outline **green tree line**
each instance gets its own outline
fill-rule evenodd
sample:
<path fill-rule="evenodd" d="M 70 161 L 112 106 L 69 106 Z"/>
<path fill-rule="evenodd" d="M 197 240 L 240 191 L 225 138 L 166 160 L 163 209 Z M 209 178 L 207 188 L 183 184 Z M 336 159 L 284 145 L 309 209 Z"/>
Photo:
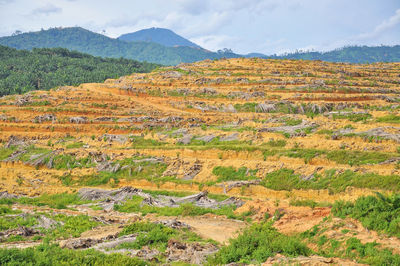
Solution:
<path fill-rule="evenodd" d="M 3 46 L 0 46 L 0 95 L 19 94 L 34 90 L 48 90 L 55 87 L 63 85 L 77 85 L 87 82 L 102 82 L 106 79 L 111 78 L 117 78 L 124 75 L 128 75 L 137 72 L 141 73 L 148 72 L 157 67 L 158 65 L 150 63 L 136 61 L 127 59 L 103 58 L 68 50 L 63 48 L 34 48 L 32 51 L 20 50 Z"/>

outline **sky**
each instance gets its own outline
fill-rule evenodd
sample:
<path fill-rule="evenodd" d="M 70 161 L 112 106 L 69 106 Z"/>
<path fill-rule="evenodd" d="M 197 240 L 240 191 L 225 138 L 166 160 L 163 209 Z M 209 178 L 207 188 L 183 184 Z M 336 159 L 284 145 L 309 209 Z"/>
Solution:
<path fill-rule="evenodd" d="M 152 27 L 167 28 L 207 49 L 214 51 L 224 48 L 231 48 L 234 52 L 243 54 L 257 52 L 269 55 L 302 50 L 326 51 L 350 45 L 393 45 L 400 44 L 400 0 L 145 0 L 114 0 L 110 1 L 100 0 L 0 0 L 0 36 L 7 36 L 18 30 L 23 32 L 36 31 L 53 27 L 66 27 L 79 26 L 115 38 L 122 34 Z"/>

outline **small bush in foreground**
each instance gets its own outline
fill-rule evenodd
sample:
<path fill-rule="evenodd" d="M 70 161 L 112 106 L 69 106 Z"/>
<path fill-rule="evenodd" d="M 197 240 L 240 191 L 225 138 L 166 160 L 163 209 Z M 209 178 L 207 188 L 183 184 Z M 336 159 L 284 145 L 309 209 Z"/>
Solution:
<path fill-rule="evenodd" d="M 380 194 L 378 192 L 376 196 L 371 196 L 361 197 L 353 203 L 350 202 L 338 201 L 333 205 L 332 210 L 333 214 L 342 218 L 349 217 L 360 220 L 363 225 L 369 229 L 387 233 L 388 234 L 400 237 L 400 194 L 397 194 L 387 197 Z"/>
<path fill-rule="evenodd" d="M 246 263 L 255 262 L 265 262 L 266 259 L 279 253 L 291 257 L 302 255 L 306 256 L 312 252 L 302 243 L 297 238 L 281 234 L 274 228 L 272 226 L 271 221 L 259 224 L 254 224 L 243 232 L 238 238 L 230 240 L 230 244 L 221 248 L 217 254 L 209 261 L 210 265 L 227 264 L 233 262 L 242 262 Z"/>

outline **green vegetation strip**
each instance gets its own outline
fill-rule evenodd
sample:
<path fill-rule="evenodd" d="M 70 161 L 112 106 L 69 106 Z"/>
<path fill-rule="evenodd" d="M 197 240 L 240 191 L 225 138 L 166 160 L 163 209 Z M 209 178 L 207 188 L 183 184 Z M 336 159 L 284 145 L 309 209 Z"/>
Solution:
<path fill-rule="evenodd" d="M 132 213 L 141 213 L 142 215 L 146 215 L 150 213 L 154 213 L 163 216 L 199 216 L 210 213 L 217 215 L 222 215 L 226 216 L 231 219 L 238 219 L 243 220 L 247 218 L 252 215 L 252 211 L 246 212 L 239 214 L 235 214 L 234 211 L 237 208 L 234 206 L 222 206 L 221 208 L 215 209 L 198 207 L 193 204 L 189 203 L 182 204 L 178 207 L 158 207 L 142 204 L 143 198 L 139 196 L 133 196 L 132 199 L 126 201 L 126 202 L 119 205 L 115 205 L 114 208 L 116 211 Z"/>
<path fill-rule="evenodd" d="M 3 265 L 127 265 L 144 266 L 149 264 L 137 258 L 125 256 L 121 254 L 115 254 L 107 255 L 101 252 L 91 249 L 80 251 L 67 249 L 63 249 L 56 245 L 43 244 L 39 246 L 23 249 L 0 249 L 0 264 Z"/>

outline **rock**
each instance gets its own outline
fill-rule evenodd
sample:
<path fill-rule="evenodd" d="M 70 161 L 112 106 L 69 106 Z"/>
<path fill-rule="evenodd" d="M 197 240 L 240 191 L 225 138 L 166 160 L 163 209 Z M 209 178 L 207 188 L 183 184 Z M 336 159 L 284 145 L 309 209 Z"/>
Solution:
<path fill-rule="evenodd" d="M 136 241 L 136 235 L 134 234 L 130 235 L 127 235 L 123 236 L 111 241 L 95 244 L 95 245 L 91 247 L 97 250 L 103 251 L 107 249 L 112 249 L 119 245 L 123 243 L 127 243 Z"/>
<path fill-rule="evenodd" d="M 156 259 L 156 257 L 160 255 L 160 252 L 156 249 L 151 249 L 147 246 L 144 247 L 136 253 L 136 256 L 142 259 L 147 261 L 151 261 L 155 259 Z"/>
<path fill-rule="evenodd" d="M 27 94 L 24 95 L 20 96 L 19 96 L 14 103 L 14 105 L 20 106 L 24 106 L 25 105 L 32 102 L 32 98 L 31 95 Z"/>
<path fill-rule="evenodd" d="M 222 105 L 224 106 L 220 109 L 224 112 L 236 113 L 237 112 L 233 105 L 231 104 L 229 104 L 228 106 Z"/>
<path fill-rule="evenodd" d="M 247 84 L 249 83 L 249 79 L 248 78 L 244 78 L 240 77 L 236 79 L 237 82 Z"/>
<path fill-rule="evenodd" d="M 88 122 L 88 118 L 86 117 L 70 117 L 69 121 L 71 122 L 69 123 L 82 124 L 86 123 Z"/>
<path fill-rule="evenodd" d="M 239 134 L 237 133 L 233 133 L 227 136 L 225 136 L 221 138 L 220 137 L 220 141 L 233 141 L 238 140 Z"/>
<path fill-rule="evenodd" d="M 37 116 L 31 121 L 34 123 L 42 123 L 48 121 L 55 122 L 57 119 L 55 115 L 51 114 L 47 114 L 43 115 Z"/>
<path fill-rule="evenodd" d="M 213 88 L 203 88 L 199 90 L 199 92 L 200 94 L 213 95 L 217 94 L 217 91 Z"/>
<path fill-rule="evenodd" d="M 43 215 L 40 215 L 37 219 L 38 224 L 34 226 L 38 228 L 40 228 L 49 229 L 54 227 L 60 224 L 64 224 L 62 222 L 58 222 L 54 220 Z"/>
<path fill-rule="evenodd" d="M 282 126 L 276 127 L 262 128 L 257 131 L 262 132 L 282 132 L 290 134 L 292 136 L 301 136 L 306 134 L 302 132 L 301 131 L 307 128 L 313 127 L 314 128 L 318 127 L 318 124 L 311 122 L 310 122 L 303 120 L 301 124 L 292 126 Z"/>
<path fill-rule="evenodd" d="M 13 194 L 8 193 L 7 191 L 2 191 L 4 192 L 0 192 L 0 199 L 15 199 L 20 197 L 20 196 Z"/>
<path fill-rule="evenodd" d="M 190 94 L 191 94 L 191 90 L 188 88 L 180 88 L 182 89 L 178 89 L 177 92 L 182 95 L 186 96 Z"/>
<path fill-rule="evenodd" d="M 165 123 L 178 122 L 183 120 L 183 118 L 182 117 L 174 116 L 170 116 L 166 117 L 158 119 L 158 122 Z"/>
<path fill-rule="evenodd" d="M 201 172 L 202 168 L 202 163 L 201 165 L 199 161 L 196 161 L 194 165 L 186 172 L 183 178 L 183 180 L 192 180 L 197 174 Z"/>
<path fill-rule="evenodd" d="M 196 80 L 195 79 L 195 84 L 201 85 L 211 82 L 211 79 L 202 77 L 203 78 L 200 78 Z"/>
<path fill-rule="evenodd" d="M 182 77 L 182 73 L 181 73 L 177 71 L 166 71 L 168 72 L 161 73 L 162 77 L 168 79 L 178 79 Z"/>
<path fill-rule="evenodd" d="M 245 186 L 256 185 L 260 184 L 261 180 L 257 179 L 256 180 L 244 181 L 230 181 L 223 184 L 224 190 L 225 193 L 231 190 L 232 188 Z"/>
<path fill-rule="evenodd" d="M 112 117 L 98 117 L 94 119 L 94 121 L 99 122 L 112 122 L 114 118 Z"/>
<path fill-rule="evenodd" d="M 291 257 L 286 257 L 280 254 L 277 254 L 273 257 L 269 257 L 266 262 L 262 264 L 263 266 L 282 265 L 304 265 L 311 266 L 334 265 L 345 265 L 349 266 L 358 265 L 366 265 L 364 264 L 360 264 L 349 260 L 337 258 L 328 258 L 320 256 L 314 255 L 307 257 L 303 256 Z"/>
<path fill-rule="evenodd" d="M 31 236 L 38 234 L 39 234 L 39 231 L 33 228 L 22 226 L 17 227 L 19 228 L 11 229 L 0 232 L 0 240 L 3 240 L 8 238 L 12 236 L 22 236 L 26 237 Z"/>
<path fill-rule="evenodd" d="M 249 93 L 238 91 L 232 91 L 227 94 L 227 97 L 232 98 L 237 98 L 241 99 L 248 100 L 252 97 Z"/>
<path fill-rule="evenodd" d="M 177 141 L 177 143 L 186 145 L 190 143 L 192 139 L 192 135 L 190 134 L 186 134 L 188 135 L 185 135 Z"/>
<path fill-rule="evenodd" d="M 111 200 L 119 202 L 132 198 L 132 196 L 137 195 L 146 197 L 148 194 L 142 192 L 142 190 L 130 187 L 122 187 L 122 188 L 114 190 L 108 190 L 93 188 L 83 188 L 78 191 L 78 194 L 81 199 L 94 201 L 99 200 L 111 199 Z"/>
<path fill-rule="evenodd" d="M 168 227 L 175 229 L 179 229 L 183 228 L 190 229 L 191 227 L 191 226 L 185 223 L 178 221 L 175 219 L 171 220 L 164 220 L 154 222 L 157 224 L 161 224 Z"/>
<path fill-rule="evenodd" d="M 25 140 L 19 137 L 12 135 L 11 135 L 8 140 L 6 144 L 5 143 L 5 148 L 10 148 L 12 146 L 16 146 L 20 147 L 23 146 L 27 146 L 28 144 Z"/>
<path fill-rule="evenodd" d="M 103 134 L 102 136 L 97 139 L 100 140 L 104 140 L 108 142 L 118 142 L 122 144 L 125 144 L 128 140 L 128 136 L 126 135 L 107 134 L 106 134 Z"/>
<path fill-rule="evenodd" d="M 387 126 L 385 127 L 380 127 L 368 130 L 363 132 L 359 132 L 358 135 L 369 136 L 376 137 L 380 137 L 386 139 L 390 139 L 400 143 L 400 128 L 398 127 Z"/>
<path fill-rule="evenodd" d="M 74 249 L 78 249 L 89 248 L 98 243 L 98 240 L 96 240 L 89 238 L 79 238 L 77 239 L 70 239 L 62 241 L 60 241 L 59 246 L 62 248 Z"/>
<path fill-rule="evenodd" d="M 264 113 L 267 113 L 276 111 L 276 106 L 273 104 L 266 104 L 261 103 L 256 106 L 256 111 Z"/>
<path fill-rule="evenodd" d="M 214 135 L 205 135 L 207 136 L 197 137 L 196 140 L 198 140 L 203 141 L 207 143 L 212 141 L 212 140 L 216 138 L 216 136 Z"/>
<path fill-rule="evenodd" d="M 168 242 L 168 246 L 165 253 L 167 257 L 167 262 L 178 261 L 184 262 L 197 265 L 201 265 L 205 262 L 206 258 L 212 254 L 217 253 L 218 249 L 215 245 L 208 243 L 204 244 L 196 243 L 184 243 L 177 240 L 170 239 Z"/>
<path fill-rule="evenodd" d="M 179 128 L 181 129 L 176 130 L 171 133 L 171 136 L 178 136 L 182 134 L 183 135 L 189 134 L 188 133 L 188 129 L 184 128 Z"/>

